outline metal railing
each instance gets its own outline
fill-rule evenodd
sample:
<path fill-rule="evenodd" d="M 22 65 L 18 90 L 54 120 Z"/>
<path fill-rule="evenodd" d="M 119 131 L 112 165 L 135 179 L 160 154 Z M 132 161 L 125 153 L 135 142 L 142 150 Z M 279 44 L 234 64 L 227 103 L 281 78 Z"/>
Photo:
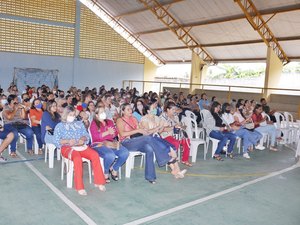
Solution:
<path fill-rule="evenodd" d="M 168 87 L 171 88 L 179 88 L 179 91 L 186 89 L 190 89 L 192 87 L 196 87 L 196 89 L 201 90 L 223 91 L 227 91 L 227 97 L 230 101 L 232 92 L 236 91 L 241 92 L 256 93 L 260 93 L 263 98 L 268 91 L 272 91 L 277 92 L 275 91 L 285 92 L 285 94 L 289 94 L 297 96 L 300 96 L 300 89 L 295 89 L 275 88 L 271 88 L 257 87 L 249 86 L 227 85 L 210 84 L 192 83 L 179 83 L 173 82 L 153 81 L 149 81 L 129 80 L 123 80 L 123 88 L 127 87 L 127 86 L 131 89 L 135 87 L 139 89 L 143 93 L 151 90 L 157 92 L 162 92 L 164 88 Z M 152 84 L 150 90 L 147 90 L 146 85 Z"/>

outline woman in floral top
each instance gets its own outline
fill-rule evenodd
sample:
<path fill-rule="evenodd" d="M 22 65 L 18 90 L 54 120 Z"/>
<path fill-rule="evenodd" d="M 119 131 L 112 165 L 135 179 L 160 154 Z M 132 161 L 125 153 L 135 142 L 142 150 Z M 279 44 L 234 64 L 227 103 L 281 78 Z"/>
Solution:
<path fill-rule="evenodd" d="M 94 180 L 95 186 L 99 188 L 101 192 L 106 190 L 104 185 L 105 181 L 98 153 L 86 145 L 89 141 L 89 135 L 86 130 L 82 122 L 75 120 L 75 110 L 73 106 L 67 106 L 64 110 L 61 118 L 61 122 L 55 128 L 54 134 L 56 145 L 61 148 L 61 154 L 66 158 L 68 158 L 73 161 L 74 165 L 74 172 L 75 188 L 80 195 L 86 195 L 82 178 L 83 177 L 82 162 L 82 158 L 85 158 L 91 160 L 94 173 Z"/>
<path fill-rule="evenodd" d="M 166 126 L 162 132 L 161 133 L 162 138 L 169 142 L 176 147 L 177 151 L 180 145 L 182 145 L 183 146 L 182 163 L 183 164 L 187 166 L 191 166 L 193 165 L 189 162 L 190 148 L 190 140 L 187 138 L 183 137 L 177 140 L 174 136 L 174 130 L 178 130 L 182 129 L 181 125 L 180 124 L 179 119 L 175 112 L 177 107 L 176 107 L 175 103 L 171 102 L 168 102 L 165 107 L 165 109 L 160 118 L 165 121 Z"/>

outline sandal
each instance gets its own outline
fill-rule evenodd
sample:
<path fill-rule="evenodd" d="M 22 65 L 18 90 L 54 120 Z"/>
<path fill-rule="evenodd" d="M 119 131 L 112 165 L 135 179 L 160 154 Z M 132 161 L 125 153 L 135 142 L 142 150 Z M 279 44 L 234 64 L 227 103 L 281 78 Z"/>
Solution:
<path fill-rule="evenodd" d="M 166 164 L 171 165 L 169 164 L 174 164 L 178 161 L 177 160 L 176 158 L 173 158 Z"/>
<path fill-rule="evenodd" d="M 224 159 L 219 155 L 214 155 L 213 158 L 219 161 L 224 161 Z"/>
<path fill-rule="evenodd" d="M 11 152 L 10 155 L 12 158 L 16 158 L 17 156 L 16 152 Z"/>
<path fill-rule="evenodd" d="M 194 166 L 188 161 L 182 161 L 181 163 L 189 167 L 190 167 Z"/>
<path fill-rule="evenodd" d="M 87 194 L 87 193 L 83 188 L 82 190 L 78 190 L 78 194 L 84 196 L 88 195 Z"/>
<path fill-rule="evenodd" d="M 181 171 L 174 175 L 175 178 L 177 179 L 181 178 L 180 179 L 184 178 L 185 173 L 186 175 L 187 170 L 185 169 Z"/>
<path fill-rule="evenodd" d="M 110 179 L 108 175 L 105 175 L 105 179 L 106 183 L 110 183 Z"/>
<path fill-rule="evenodd" d="M 99 185 L 98 187 L 100 191 L 105 192 L 106 191 L 106 187 L 103 185 Z"/>
<path fill-rule="evenodd" d="M 233 153 L 228 153 L 227 155 L 230 159 L 234 159 L 234 157 Z"/>
<path fill-rule="evenodd" d="M 272 151 L 277 152 L 279 150 L 277 148 L 270 146 L 269 150 Z"/>
<path fill-rule="evenodd" d="M 110 171 L 111 177 L 114 181 L 118 181 L 119 178 L 118 177 L 117 171 L 111 170 Z"/>
<path fill-rule="evenodd" d="M 31 157 L 34 153 L 33 150 L 28 150 L 28 153 Z"/>

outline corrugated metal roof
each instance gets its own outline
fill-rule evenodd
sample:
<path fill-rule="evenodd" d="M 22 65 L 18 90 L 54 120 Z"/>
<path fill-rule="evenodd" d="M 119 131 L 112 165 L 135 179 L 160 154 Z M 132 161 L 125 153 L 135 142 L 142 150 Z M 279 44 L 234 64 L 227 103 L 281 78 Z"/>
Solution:
<path fill-rule="evenodd" d="M 262 60 L 266 58 L 267 52 L 267 47 L 258 33 L 245 18 L 244 13 L 235 1 L 231 0 L 160 0 L 159 2 L 164 8 L 168 8 L 168 12 L 183 26 L 187 29 L 191 28 L 190 33 L 193 38 L 215 59 L 220 60 L 244 60 L 255 59 Z M 138 0 L 97 0 L 110 14 L 114 16 L 131 32 L 139 37 L 141 41 L 147 45 L 156 54 L 165 61 L 187 61 L 191 60 L 191 52 L 180 39 L 174 34 L 149 10 Z M 254 4 L 265 20 L 284 50 L 288 57 L 292 57 L 292 60 L 300 60 L 300 0 L 252 0 Z"/>

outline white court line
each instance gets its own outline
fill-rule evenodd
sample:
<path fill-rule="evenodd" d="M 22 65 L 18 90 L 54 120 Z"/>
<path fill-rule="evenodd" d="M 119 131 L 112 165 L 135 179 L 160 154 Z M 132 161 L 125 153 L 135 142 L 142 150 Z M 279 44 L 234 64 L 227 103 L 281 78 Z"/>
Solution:
<path fill-rule="evenodd" d="M 199 204 L 221 196 L 235 191 L 241 189 L 245 187 L 259 182 L 273 177 L 287 172 L 299 167 L 300 167 L 300 163 L 298 163 L 294 165 L 285 169 L 276 172 L 270 173 L 270 174 L 239 185 L 211 195 L 192 201 L 161 212 L 140 219 L 124 224 L 125 225 L 136 225 L 145 223 L 173 213 Z"/>
<path fill-rule="evenodd" d="M 87 215 L 78 207 L 70 200 L 58 189 L 45 177 L 29 162 L 27 161 L 26 160 L 25 165 L 37 175 L 53 192 L 67 205 L 84 221 L 89 225 L 98 225 Z M 21 159 L 26 159 L 21 153 L 17 151 L 17 152 Z"/>

